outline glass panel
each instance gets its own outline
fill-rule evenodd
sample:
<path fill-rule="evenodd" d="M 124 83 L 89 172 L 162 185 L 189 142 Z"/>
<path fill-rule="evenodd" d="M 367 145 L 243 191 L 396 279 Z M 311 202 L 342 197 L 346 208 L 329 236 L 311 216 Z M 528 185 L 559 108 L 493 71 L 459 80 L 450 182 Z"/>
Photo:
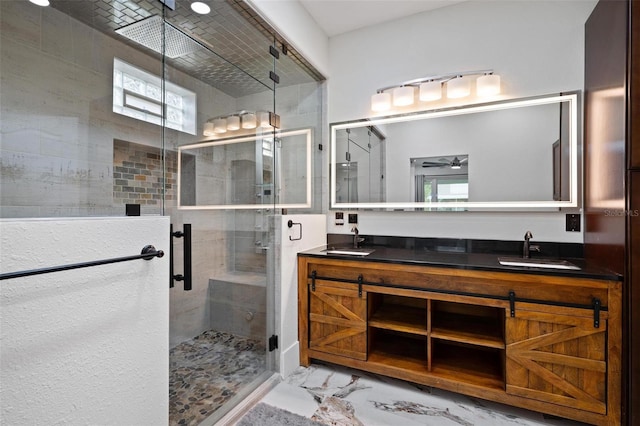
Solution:
<path fill-rule="evenodd" d="M 311 148 L 307 153 L 310 163 L 310 168 L 304 171 L 302 150 L 302 135 L 296 136 L 298 143 L 286 145 L 283 138 L 283 147 L 288 146 L 288 150 L 284 148 L 280 153 L 280 157 L 276 156 L 276 163 L 281 165 L 276 169 L 283 172 L 280 204 L 294 204 L 301 195 L 301 187 L 289 185 L 294 179 L 301 179 L 306 175 L 310 185 L 309 189 L 311 204 L 307 206 L 289 206 L 286 212 L 290 214 L 301 213 L 321 213 L 323 202 L 323 177 L 327 175 L 322 144 L 323 136 L 323 129 L 322 122 L 325 87 L 324 81 L 317 81 L 318 74 L 307 65 L 301 61 L 299 54 L 288 49 L 284 53 L 282 46 L 278 43 L 279 59 L 275 61 L 275 72 L 279 77 L 280 83 L 275 86 L 275 109 L 280 118 L 280 131 L 284 134 L 293 131 L 309 131 Z M 324 187 L 328 186 L 325 181 Z"/>
<path fill-rule="evenodd" d="M 171 360 L 170 383 L 170 424 L 197 424 L 205 419 L 208 424 L 215 422 L 271 375 L 275 368 L 275 352 L 268 352 L 268 337 L 275 333 L 274 313 L 275 271 L 273 232 L 270 219 L 274 214 L 276 191 L 275 157 L 279 148 L 273 137 L 273 83 L 268 77 L 273 67 L 273 58 L 269 53 L 269 40 L 238 14 L 231 2 L 208 2 L 213 11 L 207 15 L 194 15 L 187 2 L 177 2 L 175 11 L 165 10 L 168 28 L 166 46 L 183 46 L 183 50 L 171 54 L 167 51 L 165 72 L 166 84 L 175 84 L 198 94 L 196 135 L 171 130 L 171 100 L 167 99 L 167 114 L 165 138 L 167 156 L 176 154 L 179 176 L 177 198 L 166 201 L 166 210 L 176 231 L 188 224 L 192 226 L 192 291 L 183 291 L 181 282 L 176 282 L 170 297 L 171 320 L 170 325 Z M 181 241 L 174 239 L 174 258 L 176 273 L 180 273 L 182 260 Z"/>
<path fill-rule="evenodd" d="M 112 109 L 113 96 L 121 105 L 126 99 L 113 88 L 114 84 L 145 96 L 138 81 L 113 71 L 114 57 L 120 57 L 158 77 L 162 75 L 162 65 L 157 56 L 133 49 L 113 30 L 142 18 L 162 12 L 152 2 L 98 1 L 53 1 L 50 7 L 39 7 L 29 2 L 8 0 L 0 2 L 0 74 L 2 78 L 0 97 L 2 143 L 0 149 L 0 217 L 36 217 L 125 215 L 125 204 L 141 204 L 141 214 L 162 214 L 163 178 L 162 171 L 162 127 L 137 121 L 142 110 L 131 108 L 126 115 L 115 114 Z M 156 117 L 157 124 L 161 124 L 161 117 Z"/>

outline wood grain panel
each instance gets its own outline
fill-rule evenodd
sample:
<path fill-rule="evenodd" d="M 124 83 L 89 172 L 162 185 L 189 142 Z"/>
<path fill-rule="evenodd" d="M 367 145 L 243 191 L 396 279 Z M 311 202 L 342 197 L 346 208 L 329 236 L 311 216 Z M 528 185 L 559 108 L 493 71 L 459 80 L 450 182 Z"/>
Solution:
<path fill-rule="evenodd" d="M 359 295 L 357 290 L 352 284 L 326 283 L 317 279 L 314 290 L 309 291 L 309 349 L 337 354 L 347 357 L 366 360 L 367 356 L 367 342 L 366 335 L 367 331 L 366 318 L 367 311 L 366 292 Z"/>
<path fill-rule="evenodd" d="M 606 321 L 598 328 L 594 328 L 593 320 L 569 317 L 559 314 L 519 312 L 515 318 L 507 318 L 508 341 L 506 354 L 507 360 L 507 392 L 522 396 L 564 405 L 572 406 L 602 414 L 606 413 Z M 527 336 L 522 330 L 526 327 Z"/>

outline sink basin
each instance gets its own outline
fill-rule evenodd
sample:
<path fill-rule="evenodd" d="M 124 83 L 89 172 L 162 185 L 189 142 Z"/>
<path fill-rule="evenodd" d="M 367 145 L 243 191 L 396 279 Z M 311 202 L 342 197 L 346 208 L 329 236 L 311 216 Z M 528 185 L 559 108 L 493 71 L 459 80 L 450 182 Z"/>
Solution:
<path fill-rule="evenodd" d="M 327 254 L 342 255 L 362 256 L 366 256 L 370 254 L 375 251 L 375 249 L 367 248 L 329 248 L 324 250 Z"/>
<path fill-rule="evenodd" d="M 510 266 L 519 266 L 541 268 L 575 270 L 580 270 L 581 268 L 565 260 L 555 259 L 542 259 L 530 258 L 508 257 L 501 257 L 497 259 L 501 265 Z"/>

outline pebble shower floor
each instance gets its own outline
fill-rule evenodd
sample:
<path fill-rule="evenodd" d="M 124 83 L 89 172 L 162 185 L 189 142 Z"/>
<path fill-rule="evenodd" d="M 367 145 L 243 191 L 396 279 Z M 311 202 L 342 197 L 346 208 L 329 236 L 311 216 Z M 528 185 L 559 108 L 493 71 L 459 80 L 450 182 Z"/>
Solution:
<path fill-rule="evenodd" d="M 263 342 L 222 332 L 210 330 L 171 349 L 170 354 L 169 399 L 169 425 L 197 425 L 213 413 L 237 393 L 242 386 L 248 384 L 265 371 L 265 346 Z"/>

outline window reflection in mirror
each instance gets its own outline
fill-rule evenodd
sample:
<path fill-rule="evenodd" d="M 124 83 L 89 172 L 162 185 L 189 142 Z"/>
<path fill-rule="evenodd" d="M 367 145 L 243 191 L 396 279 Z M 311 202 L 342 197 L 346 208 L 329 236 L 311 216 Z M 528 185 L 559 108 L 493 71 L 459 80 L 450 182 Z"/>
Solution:
<path fill-rule="evenodd" d="M 437 202 L 441 203 L 468 202 L 469 196 L 469 179 L 468 172 L 469 168 L 468 155 L 452 155 L 454 156 L 431 157 L 413 158 L 409 160 L 412 171 L 414 190 L 414 201 L 418 203 L 428 203 Z M 451 211 L 460 211 L 464 208 L 452 208 Z"/>
<path fill-rule="evenodd" d="M 512 100 L 331 124 L 331 208 L 397 209 L 414 210 L 528 209 L 578 207 L 578 151 L 577 112 L 578 94 L 574 93 Z M 439 164 L 423 167 L 423 163 L 453 163 L 459 161 L 462 165 L 454 182 Z M 433 168 L 431 175 L 422 169 Z M 465 185 L 467 193 L 463 192 L 461 185 Z"/>

